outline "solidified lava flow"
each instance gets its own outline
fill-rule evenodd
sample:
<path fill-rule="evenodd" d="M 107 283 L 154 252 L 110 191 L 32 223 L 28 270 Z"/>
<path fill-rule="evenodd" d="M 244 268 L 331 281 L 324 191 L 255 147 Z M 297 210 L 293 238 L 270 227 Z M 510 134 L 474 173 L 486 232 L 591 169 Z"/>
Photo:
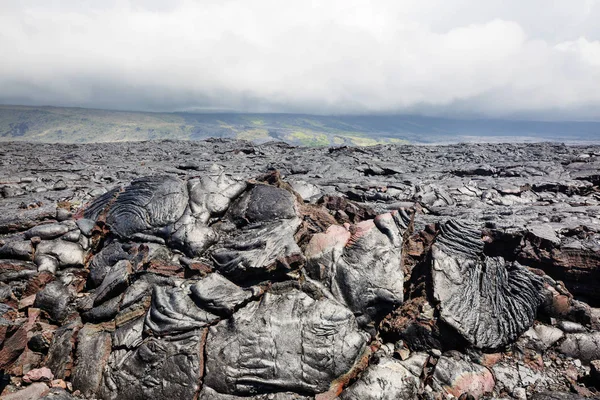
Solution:
<path fill-rule="evenodd" d="M 569 146 L 552 144 L 417 146 L 383 145 L 365 148 L 299 148 L 279 143 L 256 145 L 246 141 L 210 140 L 74 145 L 6 143 L 0 153 L 0 389 L 3 399 L 339 399 L 343 400 L 481 398 L 581 399 L 598 396 L 600 389 L 600 229 L 600 146 Z"/>

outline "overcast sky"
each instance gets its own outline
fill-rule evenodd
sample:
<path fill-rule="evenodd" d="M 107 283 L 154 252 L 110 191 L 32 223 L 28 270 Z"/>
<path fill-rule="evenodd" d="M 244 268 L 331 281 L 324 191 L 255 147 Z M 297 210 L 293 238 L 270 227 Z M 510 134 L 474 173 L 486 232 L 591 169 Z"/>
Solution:
<path fill-rule="evenodd" d="M 468 117 L 472 116 L 600 120 L 600 0 L 383 0 L 379 1 L 329 0 L 216 0 L 182 1 L 66 0 L 0 0 L 0 104 L 56 105 L 158 111 L 209 109 L 259 112 L 356 113 L 403 113 Z"/>

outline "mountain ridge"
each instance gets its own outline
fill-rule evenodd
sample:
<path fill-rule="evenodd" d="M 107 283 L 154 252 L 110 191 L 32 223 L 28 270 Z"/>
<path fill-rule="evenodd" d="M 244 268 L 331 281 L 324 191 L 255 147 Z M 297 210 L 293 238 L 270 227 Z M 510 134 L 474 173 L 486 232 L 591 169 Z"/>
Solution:
<path fill-rule="evenodd" d="M 360 146 L 390 143 L 437 144 L 464 142 L 534 142 L 547 141 L 573 143 L 600 143 L 600 121 L 541 121 L 486 119 L 460 119 L 406 115 L 327 115 L 211 112 L 207 113 L 185 112 L 157 112 L 131 111 L 45 106 L 0 105 L 0 141 L 20 141 L 74 143 L 86 143 L 132 141 L 165 139 L 200 140 L 212 137 L 242 139 L 260 143 L 275 140 L 303 146 L 355 145 Z"/>

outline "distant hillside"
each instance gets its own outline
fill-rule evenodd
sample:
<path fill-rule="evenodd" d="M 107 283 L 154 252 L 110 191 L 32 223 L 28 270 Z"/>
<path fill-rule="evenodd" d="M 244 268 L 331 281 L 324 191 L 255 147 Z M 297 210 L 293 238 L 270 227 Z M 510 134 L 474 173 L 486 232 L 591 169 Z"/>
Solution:
<path fill-rule="evenodd" d="M 600 142 L 600 122 L 548 122 L 493 120 L 465 120 L 411 116 L 323 116 L 290 114 L 176 113 L 158 113 L 115 111 L 75 108 L 50 107 L 0 106 L 0 141 L 18 140 L 27 141 L 76 143 L 150 140 L 155 139 L 187 139 L 194 140 L 215 137 L 244 139 L 259 142 L 279 140 L 298 145 L 313 146 L 342 145 L 373 145 L 383 143 L 424 143 L 561 141 L 570 143 L 585 142 Z"/>

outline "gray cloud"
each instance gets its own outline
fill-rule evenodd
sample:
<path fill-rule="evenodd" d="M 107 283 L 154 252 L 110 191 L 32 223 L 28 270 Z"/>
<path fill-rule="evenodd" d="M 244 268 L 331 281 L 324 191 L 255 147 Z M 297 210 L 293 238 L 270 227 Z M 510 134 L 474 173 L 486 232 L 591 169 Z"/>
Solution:
<path fill-rule="evenodd" d="M 139 1 L 0 1 L 0 103 L 70 105 L 107 108 L 148 110 L 221 109 L 247 111 L 334 113 L 416 113 L 444 115 L 540 118 L 600 119 L 600 9 L 600 0 L 517 1 L 513 0 L 478 0 L 284 1 L 273 0 Z"/>

